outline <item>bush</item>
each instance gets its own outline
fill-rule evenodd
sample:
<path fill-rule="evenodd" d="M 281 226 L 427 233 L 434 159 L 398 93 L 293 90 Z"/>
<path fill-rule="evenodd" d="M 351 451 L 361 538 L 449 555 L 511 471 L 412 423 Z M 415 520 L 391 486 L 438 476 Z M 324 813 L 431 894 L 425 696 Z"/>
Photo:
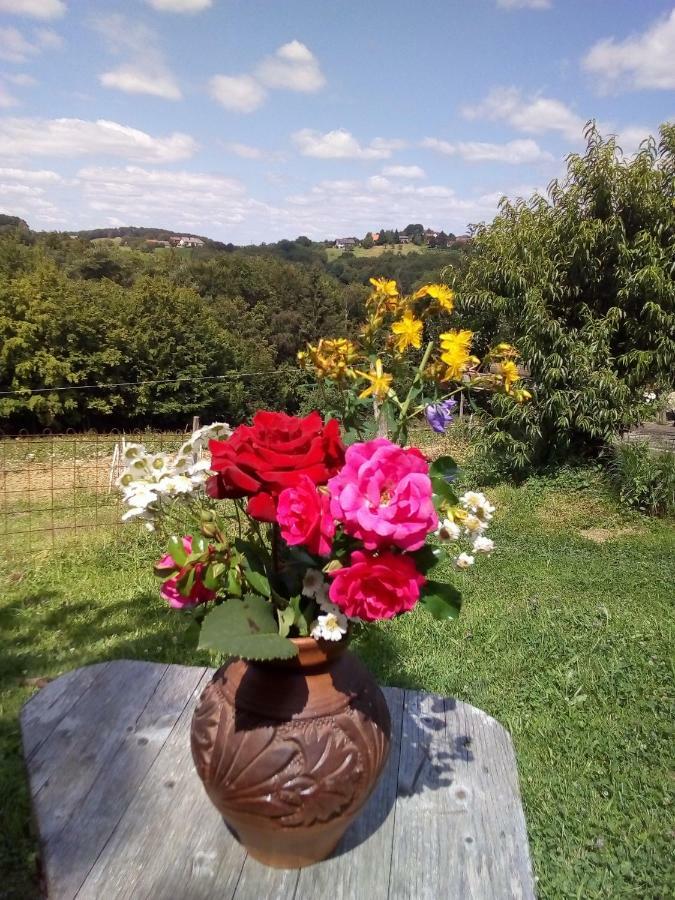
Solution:
<path fill-rule="evenodd" d="M 675 453 L 651 450 L 647 442 L 620 442 L 613 445 L 610 466 L 611 478 L 622 503 L 652 515 L 675 515 Z"/>
<path fill-rule="evenodd" d="M 485 431 L 487 446 L 503 468 L 522 473 L 595 452 L 640 418 L 645 388 L 667 390 L 675 362 L 675 125 L 663 125 L 659 146 L 651 137 L 634 157 L 624 157 L 613 138 L 603 139 L 594 126 L 588 127 L 586 155 L 570 155 L 566 179 L 551 184 L 548 198 L 536 195 L 528 201 L 505 202 L 493 223 L 476 229 L 467 272 L 453 274 L 460 313 L 477 331 L 475 349 L 478 355 L 498 339 L 516 344 L 531 373 L 534 402 L 519 406 L 503 395 L 495 395 L 487 404 L 491 416 Z"/>

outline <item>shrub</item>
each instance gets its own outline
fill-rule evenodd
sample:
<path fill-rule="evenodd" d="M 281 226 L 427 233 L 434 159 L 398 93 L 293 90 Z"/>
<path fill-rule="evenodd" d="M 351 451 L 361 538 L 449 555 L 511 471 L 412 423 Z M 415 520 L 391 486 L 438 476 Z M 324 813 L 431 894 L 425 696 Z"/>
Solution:
<path fill-rule="evenodd" d="M 637 420 L 644 406 L 644 387 L 666 389 L 675 361 L 675 125 L 662 125 L 659 146 L 651 137 L 634 157 L 624 157 L 613 138 L 603 139 L 593 124 L 587 131 L 586 155 L 570 155 L 565 180 L 550 185 L 547 198 L 535 194 L 529 201 L 505 202 L 493 223 L 476 229 L 467 271 L 453 275 L 460 311 L 479 335 L 478 354 L 497 339 L 515 343 L 530 370 L 536 401 L 520 407 L 504 395 L 493 396 L 489 404 L 490 417 L 485 432 L 487 447 L 505 469 L 523 473 L 570 457 L 591 454 Z"/>
<path fill-rule="evenodd" d="M 675 453 L 651 450 L 647 442 L 617 442 L 612 448 L 612 455 L 609 468 L 612 480 L 622 503 L 652 515 L 675 515 Z"/>

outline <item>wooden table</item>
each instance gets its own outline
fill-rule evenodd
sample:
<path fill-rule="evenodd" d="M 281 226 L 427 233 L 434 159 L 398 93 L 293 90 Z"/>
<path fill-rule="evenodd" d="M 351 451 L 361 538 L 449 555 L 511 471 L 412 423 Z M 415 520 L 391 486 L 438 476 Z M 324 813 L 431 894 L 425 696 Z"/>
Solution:
<path fill-rule="evenodd" d="M 534 888 L 513 748 L 507 730 L 483 712 L 459 701 L 419 692 L 385 689 L 392 716 L 392 750 L 387 769 L 367 806 L 330 860 L 298 871 L 269 869 L 253 861 L 230 835 L 197 778 L 190 755 L 189 731 L 192 708 L 213 670 L 134 661 L 117 661 L 80 668 L 52 681 L 25 704 L 21 718 L 23 743 L 49 898 L 108 900 L 115 898 L 183 900 L 272 900 L 347 900 L 401 898 L 413 900 L 533 898 Z"/>

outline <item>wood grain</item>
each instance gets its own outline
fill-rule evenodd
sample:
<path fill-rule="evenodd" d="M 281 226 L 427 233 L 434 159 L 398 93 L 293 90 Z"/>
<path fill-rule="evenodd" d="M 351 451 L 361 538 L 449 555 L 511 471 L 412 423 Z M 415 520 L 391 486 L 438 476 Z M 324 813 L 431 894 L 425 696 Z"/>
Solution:
<path fill-rule="evenodd" d="M 385 688 L 392 719 L 392 748 L 386 771 L 358 820 L 352 825 L 331 859 L 298 872 L 266 868 L 247 856 L 209 801 L 193 767 L 188 740 L 192 711 L 212 672 L 208 669 L 126 661 L 118 661 L 73 671 L 50 683 L 25 705 L 21 718 L 24 748 L 50 900 L 109 900 L 145 898 L 152 900 L 358 900 L 415 900 L 515 898 L 529 900 L 535 896 L 514 753 L 509 735 L 499 723 L 474 707 L 440 696 Z"/>

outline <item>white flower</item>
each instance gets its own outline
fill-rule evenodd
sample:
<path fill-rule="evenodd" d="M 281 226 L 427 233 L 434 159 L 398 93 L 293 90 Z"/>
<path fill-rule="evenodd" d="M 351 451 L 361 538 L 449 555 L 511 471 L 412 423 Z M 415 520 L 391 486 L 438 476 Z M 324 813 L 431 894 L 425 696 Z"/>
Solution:
<path fill-rule="evenodd" d="M 473 544 L 473 550 L 477 553 L 491 553 L 494 549 L 494 541 L 480 534 L 475 537 Z"/>
<path fill-rule="evenodd" d="M 161 478 L 163 475 L 170 474 L 171 466 L 171 462 L 170 458 L 167 454 L 157 453 L 158 454 L 148 455 L 145 459 L 146 464 L 152 473 L 156 478 Z"/>
<path fill-rule="evenodd" d="M 436 532 L 440 539 L 446 541 L 457 541 L 461 534 L 461 527 L 451 519 L 445 518 L 440 524 Z"/>
<path fill-rule="evenodd" d="M 454 561 L 456 566 L 461 569 L 467 569 L 474 564 L 474 557 L 470 555 L 463 551 Z"/>
<path fill-rule="evenodd" d="M 319 570 L 315 569 L 308 569 L 305 574 L 303 581 L 303 594 L 310 598 L 316 598 L 320 593 L 322 596 L 325 588 L 325 581 L 323 573 Z"/>
<path fill-rule="evenodd" d="M 124 459 L 130 462 L 136 459 L 140 458 L 146 454 L 146 449 L 144 445 L 140 444 L 132 444 L 126 444 L 123 454 L 122 453 Z"/>
<path fill-rule="evenodd" d="M 180 494 L 190 493 L 193 489 L 193 485 L 190 479 L 184 475 L 174 475 L 172 476 L 166 476 L 160 479 L 155 488 L 158 491 L 169 496 L 173 496 Z"/>
<path fill-rule="evenodd" d="M 656 393 L 652 392 L 646 392 L 645 391 L 644 396 L 645 401 L 649 403 L 654 401 L 657 397 Z"/>
<path fill-rule="evenodd" d="M 347 618 L 341 612 L 336 613 L 330 613 L 323 615 L 319 615 L 316 621 L 312 624 L 311 631 L 311 636 L 316 639 L 321 639 L 335 641 L 341 640 L 343 635 L 346 634 L 348 626 Z"/>
<path fill-rule="evenodd" d="M 137 507 L 133 507 L 128 510 L 122 515 L 121 520 L 124 522 L 137 518 L 146 519 L 148 518 L 148 512 L 145 508 Z"/>
<path fill-rule="evenodd" d="M 158 500 L 157 495 L 149 486 L 142 482 L 135 482 L 132 486 L 125 498 L 126 501 L 131 507 L 144 509 Z"/>
<path fill-rule="evenodd" d="M 326 614 L 332 614 L 337 616 L 341 615 L 341 609 L 329 600 L 327 587 L 325 593 L 316 597 L 316 600 L 322 612 Z"/>
<path fill-rule="evenodd" d="M 466 530 L 467 534 L 472 535 L 480 534 L 488 527 L 487 523 L 477 516 L 470 512 L 466 517 L 463 523 Z"/>
<path fill-rule="evenodd" d="M 487 523 L 491 520 L 495 511 L 495 506 L 491 504 L 482 492 L 467 491 L 460 498 L 460 504 L 469 512 L 474 514 Z"/>

